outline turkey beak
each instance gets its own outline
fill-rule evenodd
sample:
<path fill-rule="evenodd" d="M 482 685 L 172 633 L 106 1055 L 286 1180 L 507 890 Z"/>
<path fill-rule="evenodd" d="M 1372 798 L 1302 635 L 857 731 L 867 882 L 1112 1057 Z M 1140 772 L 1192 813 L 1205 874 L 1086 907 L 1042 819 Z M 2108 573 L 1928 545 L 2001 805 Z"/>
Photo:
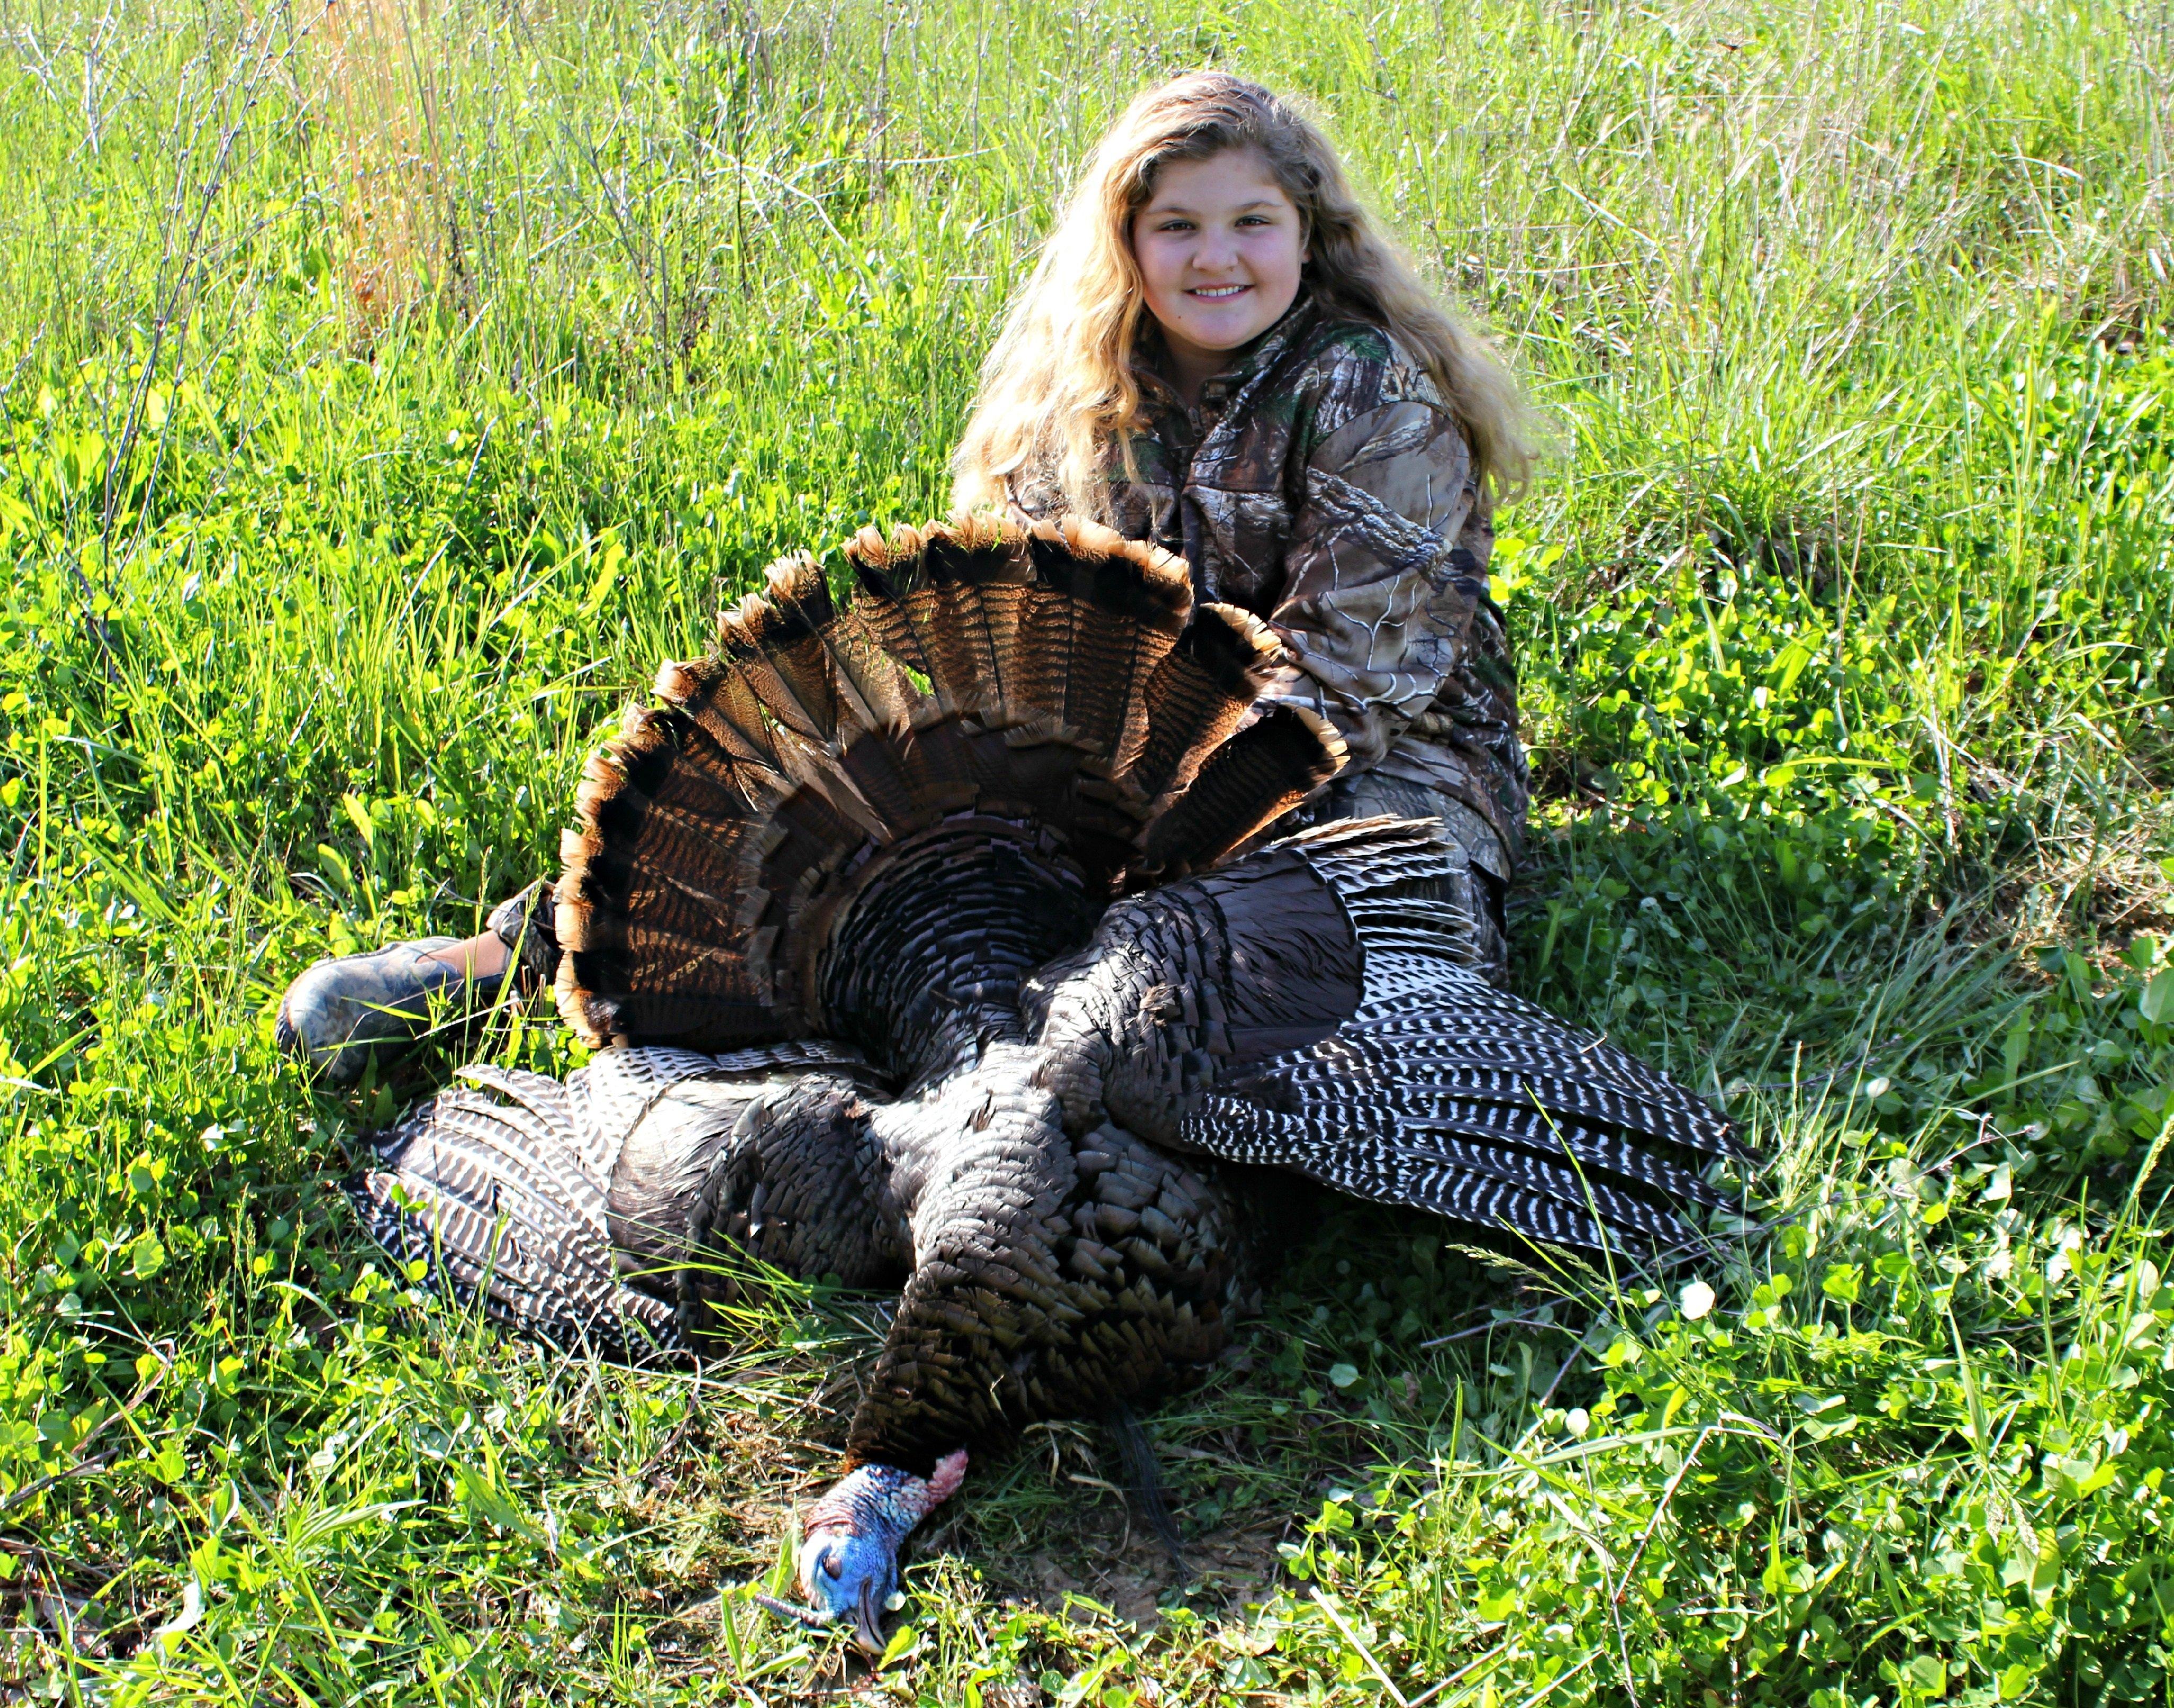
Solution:
<path fill-rule="evenodd" d="M 855 1638 L 862 1651 L 872 1659 L 879 1657 L 884 1652 L 885 1644 L 881 1630 L 881 1611 L 873 1583 L 864 1583 L 861 1590 L 855 1614 Z"/>

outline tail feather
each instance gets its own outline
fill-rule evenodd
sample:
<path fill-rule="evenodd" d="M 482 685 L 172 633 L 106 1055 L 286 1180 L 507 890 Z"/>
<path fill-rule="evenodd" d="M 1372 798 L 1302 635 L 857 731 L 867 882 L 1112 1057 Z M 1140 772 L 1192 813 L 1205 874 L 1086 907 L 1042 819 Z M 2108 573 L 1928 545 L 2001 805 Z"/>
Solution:
<path fill-rule="evenodd" d="M 667 662 L 660 668 L 653 687 L 659 697 L 690 716 L 726 757 L 722 770 L 727 776 L 737 782 L 747 770 L 760 773 L 776 770 L 780 761 L 758 697 L 741 674 L 717 658 L 685 662 Z"/>
<path fill-rule="evenodd" d="M 584 845 L 586 875 L 605 891 L 625 886 L 637 862 L 696 879 L 696 873 L 721 878 L 736 871 L 742 839 L 782 793 L 781 772 L 738 765 L 682 712 L 641 713 L 619 742 L 590 758 L 576 794 L 576 810 L 596 834 L 593 849 Z"/>
<path fill-rule="evenodd" d="M 601 861 L 589 861 L 585 884 L 571 889 L 562 879 L 559 905 L 559 943 L 567 954 L 639 954 L 647 944 L 697 943 L 713 952 L 737 941 L 739 911 L 749 893 L 735 890 L 735 864 L 723 861 L 687 861 L 679 870 L 667 865 L 675 834 L 651 839 L 644 852 L 663 857 L 595 877 Z"/>
<path fill-rule="evenodd" d="M 1017 586 L 1025 585 L 1029 576 L 1015 550 L 1016 533 L 994 517 L 968 515 L 947 522 L 932 523 L 922 532 L 925 544 L 923 570 L 933 585 L 949 586 Z"/>
<path fill-rule="evenodd" d="M 982 680 L 976 649 L 960 615 L 961 599 L 954 588 L 922 588 L 908 595 L 905 604 L 930 663 L 929 686 L 938 705 L 949 714 L 977 716 L 982 710 Z"/>
<path fill-rule="evenodd" d="M 1192 608 L 1191 581 L 1182 561 L 1149 544 L 1133 542 L 1089 522 L 1039 523 L 1026 535 L 1028 554 L 1043 587 L 1032 618 L 1034 671 L 1026 689 L 1033 701 L 1056 709 L 1063 724 L 1114 773 L 1130 766 L 1146 736 L 1147 712 L 1139 690 L 1181 635 Z"/>
<path fill-rule="evenodd" d="M 964 748 L 981 808 L 996 815 L 1055 825 L 1068 824 L 1074 813 L 1075 788 L 1084 756 L 1081 749 L 1046 725 L 1019 727 L 995 734 L 969 734 Z"/>
<path fill-rule="evenodd" d="M 840 613 L 819 631 L 835 674 L 836 693 L 855 726 L 897 739 L 909 728 L 915 704 L 922 698 L 902 662 L 884 646 L 881 632 L 867 613 L 854 605 Z"/>
<path fill-rule="evenodd" d="M 1144 696 L 1148 730 L 1139 758 L 1129 772 L 1133 781 L 1150 801 L 1186 786 L 1208 754 L 1228 738 L 1257 698 L 1270 672 L 1284 655 L 1271 630 L 1252 615 L 1229 606 L 1208 605 L 1197 608 L 1192 620 L 1149 676 Z"/>
<path fill-rule="evenodd" d="M 976 799 L 974 783 L 955 725 L 944 725 L 926 734 L 903 727 L 895 738 L 859 741 L 845 749 L 839 768 L 862 799 L 867 802 L 889 828 L 887 841 L 909 833 L 929 818 L 969 808 Z"/>
<path fill-rule="evenodd" d="M 653 753 L 662 764 L 625 768 L 619 779 L 604 776 L 600 786 L 614 788 L 640 819 L 636 835 L 652 840 L 654 858 L 676 872 L 727 874 L 737 870 L 743 840 L 771 808 L 777 792 L 772 779 L 736 777 L 706 735 L 678 713 L 652 713 L 626 752 Z"/>
<path fill-rule="evenodd" d="M 976 715 L 982 722 L 1001 727 L 1014 721 L 1015 702 L 1023 703 L 1025 672 L 1022 657 L 1022 623 L 1028 601 L 1028 590 L 1019 583 L 952 584 L 941 589 L 950 614 L 970 651 L 976 682 Z"/>
<path fill-rule="evenodd" d="M 800 736 L 819 743 L 829 743 L 839 732 L 839 698 L 821 632 L 835 618 L 826 582 L 813 559 L 803 554 L 772 564 L 768 572 L 768 597 L 751 594 L 719 620 L 720 650 L 772 718 Z"/>
<path fill-rule="evenodd" d="M 922 626 L 909 601 L 917 588 L 922 536 L 917 530 L 900 527 L 888 536 L 873 527 L 863 527 L 844 549 L 854 573 L 859 594 L 852 608 L 868 623 L 868 631 L 883 651 L 930 685 L 930 693 L 935 694 L 936 665 L 922 640 Z"/>
<path fill-rule="evenodd" d="M 1166 877 L 1213 865 L 1288 812 L 1339 770 L 1346 754 L 1343 740 L 1328 722 L 1304 707 L 1285 705 L 1276 706 L 1212 753 L 1176 802 L 1151 824 L 1145 836 L 1143 869 Z"/>
<path fill-rule="evenodd" d="M 698 920 L 710 918 L 681 897 L 639 892 L 632 897 L 633 916 L 629 919 L 611 921 L 615 939 L 606 947 L 581 950 L 584 963 L 597 967 L 623 963 L 643 967 L 640 995 L 662 997 L 710 993 L 728 1001 L 737 994 L 748 1000 L 770 1001 L 770 978 L 752 955 L 722 975 L 708 965 L 717 956 L 722 933 L 715 930 L 676 931 L 659 918 L 668 911 Z"/>
<path fill-rule="evenodd" d="M 790 791 L 776 812 L 830 843 L 847 844 L 864 840 L 885 840 L 911 824 L 918 815 L 907 803 L 904 824 L 895 824 L 863 793 L 836 751 L 803 744 L 795 738 L 780 742 L 781 770 Z M 855 746 L 873 745 L 862 741 Z"/>
<path fill-rule="evenodd" d="M 660 709 L 630 712 L 619 737 L 587 767 L 560 887 L 562 1013 L 587 1040 L 730 1046 L 797 1036 L 841 1019 L 820 1008 L 824 947 L 880 870 L 948 836 L 1006 841 L 1046 868 L 1048 882 L 1106 900 L 1150 865 L 1146 844 L 1157 816 L 1169 819 L 1151 851 L 1165 866 L 1214 861 L 1332 775 L 1341 754 L 1333 731 L 1296 707 L 1270 712 L 1216 757 L 1284 653 L 1272 632 L 1241 611 L 1194 605 L 1188 571 L 1169 554 L 1077 522 L 1023 530 L 984 518 L 857 537 L 846 549 L 859 591 L 841 608 L 815 560 L 803 554 L 772 565 L 766 588 L 722 618 L 714 657 L 659 672 Z"/>
<path fill-rule="evenodd" d="M 925 530 L 898 529 L 888 538 L 867 528 L 846 548 L 871 612 L 873 630 L 898 657 L 927 678 L 931 692 L 944 711 L 979 716 L 1003 706 L 1007 679 L 1018 674 L 1019 624 L 1027 575 L 1009 532 L 986 519 L 967 519 L 954 525 L 933 524 Z"/>

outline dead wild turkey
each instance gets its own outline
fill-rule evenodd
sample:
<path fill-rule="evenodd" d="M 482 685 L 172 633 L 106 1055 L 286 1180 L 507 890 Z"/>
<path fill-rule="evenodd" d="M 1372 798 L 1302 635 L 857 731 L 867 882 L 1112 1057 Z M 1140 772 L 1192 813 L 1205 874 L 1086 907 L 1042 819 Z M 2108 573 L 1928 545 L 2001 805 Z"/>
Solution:
<path fill-rule="evenodd" d="M 845 1477 L 810 1515 L 801 1578 L 819 1619 L 849 1615 L 871 1642 L 904 1533 L 956 1484 L 965 1459 L 1027 1423 L 1165 1393 L 1221 1349 L 1249 1280 L 1279 1171 L 1531 1240 L 1645 1253 L 1697 1243 L 1671 1204 L 1712 1204 L 1707 1164 L 1739 1150 L 1726 1121 L 1662 1075 L 1488 984 L 1462 962 L 1467 922 L 1440 900 L 1444 833 L 1433 821 L 1344 821 L 1240 853 L 1339 765 L 1335 732 L 1303 709 L 1253 710 L 1279 643 L 1244 613 L 1194 602 L 1183 562 L 1096 527 L 970 522 L 853 543 L 857 597 L 840 606 L 812 559 L 787 559 L 721 626 L 712 657 L 662 668 L 657 695 L 587 766 L 557 896 L 560 1012 L 601 1054 L 565 1083 L 481 1066 L 390 1132 L 353 1190 L 377 1239 L 521 1327 L 624 1351 L 700 1344 L 724 1250 L 904 1295 L 851 1430 Z"/>

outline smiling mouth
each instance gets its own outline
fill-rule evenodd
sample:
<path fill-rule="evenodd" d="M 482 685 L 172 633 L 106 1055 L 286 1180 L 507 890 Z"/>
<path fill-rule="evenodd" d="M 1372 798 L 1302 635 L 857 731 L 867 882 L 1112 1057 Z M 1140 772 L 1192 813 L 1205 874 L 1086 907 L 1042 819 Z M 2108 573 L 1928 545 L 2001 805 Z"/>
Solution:
<path fill-rule="evenodd" d="M 1212 301 L 1227 300 L 1250 289 L 1250 285 L 1240 284 L 1209 287 L 1194 288 L 1187 293 L 1198 299 Z"/>

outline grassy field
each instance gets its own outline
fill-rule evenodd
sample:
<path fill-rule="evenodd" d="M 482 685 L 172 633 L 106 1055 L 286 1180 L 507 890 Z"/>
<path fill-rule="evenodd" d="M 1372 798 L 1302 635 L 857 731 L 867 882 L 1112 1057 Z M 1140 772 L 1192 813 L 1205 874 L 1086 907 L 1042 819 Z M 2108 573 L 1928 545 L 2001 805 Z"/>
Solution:
<path fill-rule="evenodd" d="M 2174 341 L 2168 338 L 2174 24 L 2130 0 L 1723 0 L 1055 6 L 941 0 L 378 0 L 241 6 L 0 0 L 0 1697 L 125 1702 L 867 1700 L 938 1703 L 2079 1704 L 2174 1700 Z M 776 550 L 938 511 L 977 356 L 1083 149 L 1143 81 L 1212 61 L 1315 99 L 1393 224 L 1514 354 L 1556 438 L 1541 487 L 1504 519 L 1501 565 L 1544 804 L 1515 916 L 1520 987 L 1721 1096 L 1766 1148 L 1755 1236 L 1697 1276 L 1544 1284 L 1447 1247 L 1439 1225 L 1350 1211 L 1297 1260 L 1228 1371 L 1151 1418 L 1199 1572 L 1182 1592 L 1124 1519 L 1110 1444 L 1090 1425 L 1038 1430 L 919 1541 L 893 1656 L 873 1678 L 749 1599 L 782 1570 L 793 1505 L 824 1482 L 882 1301 L 783 1287 L 700 1376 L 590 1366 L 500 1338 L 372 1260 L 337 1191 L 349 1144 L 447 1066 L 344 1100 L 315 1095 L 270 1047 L 278 991 L 320 954 L 451 931 L 549 861 L 586 743 Z M 574 1052 L 544 1013 L 503 1015 L 475 1048 L 563 1068 Z"/>

